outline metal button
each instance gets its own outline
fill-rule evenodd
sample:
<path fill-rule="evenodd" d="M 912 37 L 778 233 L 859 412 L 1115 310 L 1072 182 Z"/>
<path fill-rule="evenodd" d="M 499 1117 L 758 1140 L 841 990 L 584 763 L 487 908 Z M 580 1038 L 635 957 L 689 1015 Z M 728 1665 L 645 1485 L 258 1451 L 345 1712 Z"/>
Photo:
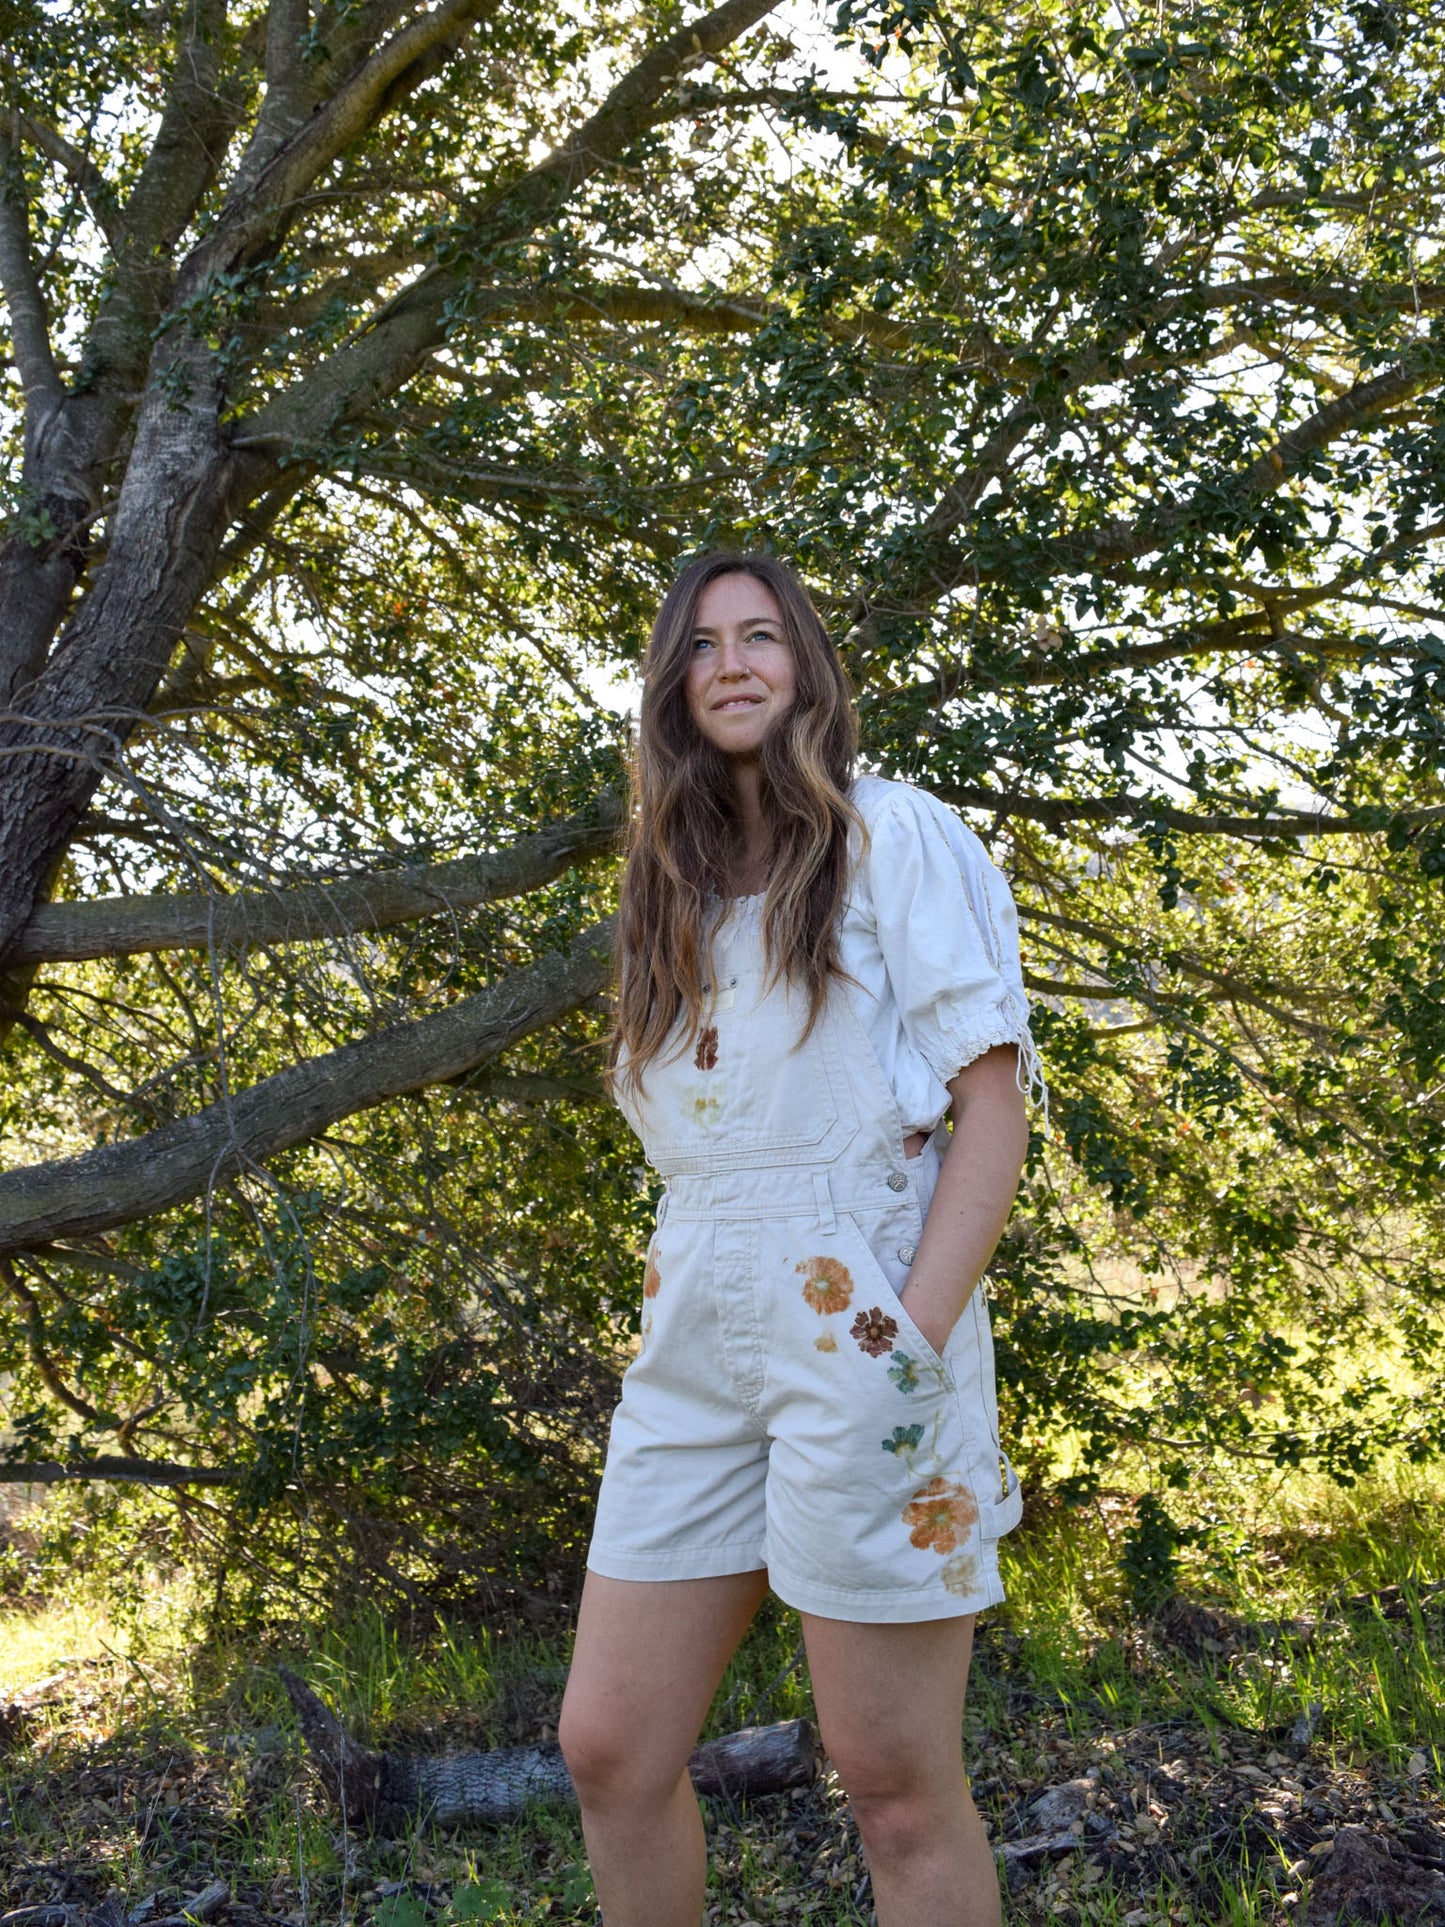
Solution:
<path fill-rule="evenodd" d="M 907 1177 L 901 1172 L 896 1171 L 888 1175 L 886 1182 L 889 1189 L 895 1193 L 904 1191 L 907 1186 Z"/>
<path fill-rule="evenodd" d="M 900 1247 L 898 1254 L 899 1261 L 906 1266 L 911 1266 L 917 1255 L 917 1250 L 916 1246 L 910 1244 Z"/>

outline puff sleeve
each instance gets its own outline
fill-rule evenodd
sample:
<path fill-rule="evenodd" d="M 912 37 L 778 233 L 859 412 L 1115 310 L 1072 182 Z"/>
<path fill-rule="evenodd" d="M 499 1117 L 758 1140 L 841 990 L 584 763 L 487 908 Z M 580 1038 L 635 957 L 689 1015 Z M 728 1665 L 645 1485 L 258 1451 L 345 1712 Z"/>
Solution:
<path fill-rule="evenodd" d="M 904 1036 L 942 1085 L 990 1048 L 1014 1043 L 1019 1049 L 1019 1087 L 1046 1104 L 1042 1073 L 1030 1032 L 1019 950 L 1017 916 L 1009 886 L 975 835 L 942 802 L 910 785 L 873 780 L 859 800 L 868 832 L 857 874 Z"/>

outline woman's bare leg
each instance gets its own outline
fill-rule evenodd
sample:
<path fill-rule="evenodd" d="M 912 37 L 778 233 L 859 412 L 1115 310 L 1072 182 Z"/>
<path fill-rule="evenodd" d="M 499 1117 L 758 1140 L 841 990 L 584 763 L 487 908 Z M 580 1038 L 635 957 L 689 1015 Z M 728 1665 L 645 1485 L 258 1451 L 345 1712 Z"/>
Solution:
<path fill-rule="evenodd" d="M 607 1927 L 698 1927 L 704 1900 L 706 1865 L 701 1815 L 685 1770 L 718 1682 L 767 1589 L 766 1571 L 699 1580 L 644 1582 L 614 1580 L 589 1572 L 584 1587 L 572 1664 L 560 1721 L 559 1740 L 578 1793 L 592 1874 Z"/>
<path fill-rule="evenodd" d="M 999 1927 L 1000 1899 L 992 1853 L 969 1792 L 962 1759 L 962 1720 L 973 1634 L 972 1616 L 907 1625 L 862 1625 L 803 1614 L 803 1626 L 822 1739 L 849 1796 L 868 1859 L 879 1927 Z"/>

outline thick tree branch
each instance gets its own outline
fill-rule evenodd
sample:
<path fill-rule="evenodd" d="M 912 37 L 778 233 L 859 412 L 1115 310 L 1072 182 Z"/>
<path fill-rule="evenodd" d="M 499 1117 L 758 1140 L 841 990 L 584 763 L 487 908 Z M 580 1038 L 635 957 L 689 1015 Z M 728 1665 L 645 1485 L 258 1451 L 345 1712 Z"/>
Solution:
<path fill-rule="evenodd" d="M 442 4 L 407 24 L 368 56 L 336 92 L 300 125 L 251 180 L 243 165 L 241 190 L 230 199 L 217 224 L 192 253 L 179 275 L 182 286 L 198 286 L 215 271 L 246 264 L 260 251 L 271 246 L 289 225 L 297 203 L 325 168 L 358 139 L 402 93 L 425 77 L 427 56 L 463 35 L 497 7 L 498 0 L 442 0 Z M 289 1 L 272 9 L 281 19 L 271 22 L 280 41 L 299 30 L 295 7 Z M 300 102 L 292 100 L 277 112 L 297 114 Z M 272 67 L 277 51 L 268 38 L 268 67 Z M 263 113 L 263 138 L 272 131 Z"/>
<path fill-rule="evenodd" d="M 256 131 L 260 137 L 263 127 L 272 141 L 288 138 L 302 124 L 312 104 L 308 67 L 302 44 L 311 22 L 311 0 L 270 0 L 267 9 L 267 38 L 265 60 L 265 98 Z M 260 149 L 261 141 L 253 137 L 251 151 Z"/>
<path fill-rule="evenodd" d="M 223 87 L 222 64 L 226 38 L 226 0 L 194 0 L 176 15 L 180 24 L 169 91 L 156 136 L 122 215 L 130 252 L 160 256 L 169 252 L 184 231 L 208 186 L 216 179 L 235 120 L 237 75 L 232 73 Z"/>
<path fill-rule="evenodd" d="M 162 1130 L 74 1157 L 0 1174 L 0 1256 L 65 1238 L 83 1238 L 167 1209 L 259 1165 L 265 1158 L 310 1139 L 341 1119 L 407 1092 L 422 1090 L 488 1064 L 517 1041 L 557 1019 L 598 993 L 610 978 L 611 922 L 591 928 L 565 953 L 554 953 L 481 992 L 420 1020 L 393 1025 L 349 1046 L 297 1064 Z"/>
<path fill-rule="evenodd" d="M 1445 310 L 1445 285 L 1424 281 L 1392 284 L 1371 282 L 1311 280 L 1299 275 L 1272 275 L 1203 287 L 1191 299 L 1210 309 L 1227 309 L 1254 304 L 1283 303 L 1291 309 L 1327 314 L 1354 312 L 1366 300 L 1375 308 L 1394 307 L 1407 313 Z"/>
<path fill-rule="evenodd" d="M 10 332 L 26 399 L 28 439 L 32 441 L 39 424 L 36 418 L 61 399 L 62 386 L 53 353 L 43 292 L 31 255 L 29 223 L 22 164 L 17 144 L 7 129 L 0 132 L 0 284 L 10 316 Z"/>
<path fill-rule="evenodd" d="M 155 142 L 114 231 L 122 242 L 85 342 L 79 379 L 47 411 L 42 433 L 27 440 L 25 479 L 53 532 L 39 545 L 17 537 L 0 547 L 0 707 L 39 677 L 86 563 L 88 532 L 112 483 L 111 464 L 132 421 L 173 273 L 168 252 L 195 214 L 220 164 L 249 86 L 249 54 L 243 37 L 239 59 L 223 77 L 220 63 L 226 41 L 224 0 L 200 0 L 182 13 L 172 82 Z"/>
<path fill-rule="evenodd" d="M 624 813 L 617 792 L 603 791 L 593 812 L 567 819 L 495 851 L 409 870 L 388 871 L 322 884 L 213 897 L 202 895 L 124 897 L 42 906 L 25 930 L 11 959 L 12 964 L 67 962 L 176 949 L 209 949 L 219 955 L 265 946 L 357 934 L 517 896 L 543 886 L 572 866 L 615 848 Z"/>
<path fill-rule="evenodd" d="M 106 1481 L 164 1487 L 178 1487 L 190 1485 L 225 1486 L 237 1484 L 242 1476 L 240 1469 L 221 1467 L 198 1467 L 136 1458 L 103 1456 L 87 1460 L 26 1462 L 0 1460 L 0 1484 L 52 1485 L 76 1481 L 85 1482 Z"/>

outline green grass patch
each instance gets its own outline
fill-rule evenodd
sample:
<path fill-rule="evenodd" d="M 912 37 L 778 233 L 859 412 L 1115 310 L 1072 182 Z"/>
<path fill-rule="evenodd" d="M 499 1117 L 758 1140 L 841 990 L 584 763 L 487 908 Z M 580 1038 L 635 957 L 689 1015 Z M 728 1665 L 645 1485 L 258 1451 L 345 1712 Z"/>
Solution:
<path fill-rule="evenodd" d="M 1016 1836 L 1037 1791 L 1088 1774 L 1119 1835 L 1107 1852 L 1075 1852 L 1016 1875 L 1005 1908 L 1009 1921 L 1277 1927 L 1297 1918 L 1315 1863 L 1304 1843 L 1343 1823 L 1407 1831 L 1431 1821 L 1445 1769 L 1445 1592 L 1445 1507 L 1428 1475 L 1400 1467 L 1346 1492 L 1307 1480 L 1214 1487 L 1181 1554 L 1186 1607 L 1150 1621 L 1134 1612 L 1118 1556 L 1134 1510 L 1125 1500 L 1039 1509 L 1003 1549 L 1010 1603 L 981 1622 L 965 1740 L 981 1808 L 998 1840 Z M 0 1888 L 11 1906 L 51 1899 L 41 1867 L 76 1868 L 68 1904 L 158 1892 L 170 1908 L 219 1875 L 255 1927 L 459 1927 L 465 1920 L 595 1922 L 595 1908 L 576 1816 L 557 1811 L 465 1836 L 422 1825 L 380 1840 L 343 1829 L 313 1783 L 275 1667 L 283 1661 L 302 1673 L 366 1743 L 380 1747 L 525 1745 L 553 1737 L 569 1658 L 568 1630 L 397 1619 L 362 1608 L 343 1621 L 296 1621 L 236 1637 L 201 1636 L 185 1598 L 157 1589 L 153 1606 L 118 1623 L 82 1599 L 0 1614 L 0 1702 L 15 1702 L 0 1751 Z M 711 1805 L 709 1919 L 847 1926 L 873 1918 L 865 1866 L 842 1791 L 831 1779 L 800 1795 L 758 1802 L 749 1814 Z M 769 1601 L 727 1672 L 709 1715 L 707 1733 L 812 1713 L 797 1616 Z"/>

